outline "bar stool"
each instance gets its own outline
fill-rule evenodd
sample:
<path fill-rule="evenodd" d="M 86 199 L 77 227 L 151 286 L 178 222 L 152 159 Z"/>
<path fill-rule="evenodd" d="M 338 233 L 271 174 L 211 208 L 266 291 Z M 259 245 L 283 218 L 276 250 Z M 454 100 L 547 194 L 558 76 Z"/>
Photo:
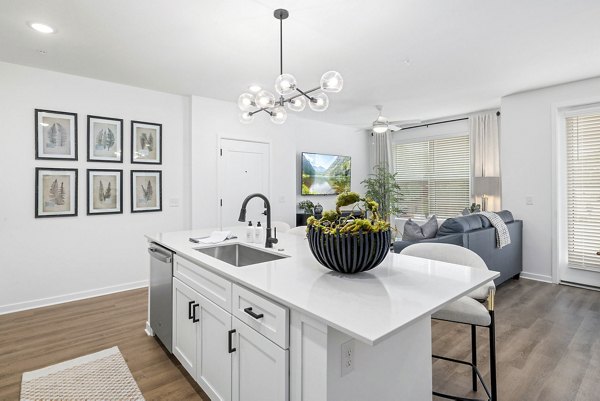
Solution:
<path fill-rule="evenodd" d="M 497 401 L 496 358 L 494 305 L 495 287 L 492 280 L 467 295 L 439 310 L 432 315 L 433 319 L 471 325 L 471 362 L 464 361 L 452 358 L 436 355 L 431 355 L 434 358 L 471 366 L 472 374 L 472 385 L 473 391 L 477 391 L 477 380 L 480 381 L 488 397 L 487 401 Z M 467 266 L 475 268 L 488 269 L 484 261 L 475 252 L 463 247 L 449 244 L 420 243 L 409 246 L 402 250 L 401 254 Z M 486 385 L 477 367 L 476 332 L 476 327 L 486 327 L 489 331 L 490 363 L 491 391 Z M 434 395 L 444 398 L 461 401 L 480 401 L 482 400 L 445 394 L 434 391 Z M 483 304 L 487 299 L 487 308 Z"/>

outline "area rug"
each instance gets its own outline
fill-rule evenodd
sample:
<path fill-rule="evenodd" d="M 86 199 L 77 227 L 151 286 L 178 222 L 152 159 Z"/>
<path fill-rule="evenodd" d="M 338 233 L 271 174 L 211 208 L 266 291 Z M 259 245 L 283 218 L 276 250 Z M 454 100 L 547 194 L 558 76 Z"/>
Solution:
<path fill-rule="evenodd" d="M 21 389 L 21 401 L 50 400 L 144 400 L 142 394 L 117 346 L 108 349 L 23 374 Z"/>

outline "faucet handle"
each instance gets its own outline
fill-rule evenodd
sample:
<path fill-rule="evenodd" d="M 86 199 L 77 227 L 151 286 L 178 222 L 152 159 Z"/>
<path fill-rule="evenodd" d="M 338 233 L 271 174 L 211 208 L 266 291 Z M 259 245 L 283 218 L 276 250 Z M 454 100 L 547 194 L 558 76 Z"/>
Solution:
<path fill-rule="evenodd" d="M 274 232 L 273 237 L 276 238 L 277 238 L 277 228 L 275 227 L 273 228 Z"/>

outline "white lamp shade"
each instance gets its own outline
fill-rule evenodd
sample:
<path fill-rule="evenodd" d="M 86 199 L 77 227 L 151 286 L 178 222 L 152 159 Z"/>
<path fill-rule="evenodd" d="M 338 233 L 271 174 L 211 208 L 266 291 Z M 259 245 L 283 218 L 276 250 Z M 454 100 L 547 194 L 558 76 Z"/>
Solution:
<path fill-rule="evenodd" d="M 329 103 L 329 99 L 327 95 L 326 94 L 321 92 L 313 96 L 314 101 L 311 100 L 309 103 L 309 107 L 314 111 L 319 112 L 325 111 L 328 107 Z"/>
<path fill-rule="evenodd" d="M 341 75 L 336 71 L 328 71 L 322 75 L 320 82 L 321 90 L 328 92 L 336 93 L 341 91 L 343 87 L 343 79 Z"/>
<path fill-rule="evenodd" d="M 294 111 L 299 112 L 304 110 L 307 102 L 305 97 L 304 96 L 300 96 L 293 99 L 289 102 L 287 104 L 288 109 Z"/>
<path fill-rule="evenodd" d="M 287 112 L 284 107 L 280 106 L 278 106 L 272 110 L 270 119 L 273 123 L 278 124 L 282 124 L 286 121 L 287 117 Z"/>
<path fill-rule="evenodd" d="M 283 96 L 289 95 L 294 92 L 297 84 L 296 78 L 290 74 L 285 73 L 278 76 L 275 82 L 275 89 L 277 93 Z"/>
<path fill-rule="evenodd" d="M 500 186 L 500 177 L 474 177 L 474 188 L 473 192 L 475 196 L 490 195 L 495 195 L 499 194 Z"/>

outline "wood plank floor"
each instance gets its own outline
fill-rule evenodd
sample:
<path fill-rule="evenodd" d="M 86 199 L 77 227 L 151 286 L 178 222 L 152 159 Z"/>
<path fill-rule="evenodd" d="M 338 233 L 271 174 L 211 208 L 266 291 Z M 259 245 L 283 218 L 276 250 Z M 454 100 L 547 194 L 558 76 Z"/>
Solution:
<path fill-rule="evenodd" d="M 499 397 L 499 401 L 579 401 L 600 399 L 600 293 L 576 288 L 546 284 L 527 280 L 508 282 L 498 289 L 496 305 Z M 160 344 L 144 332 L 147 309 L 147 291 L 141 289 L 54 306 L 0 316 L 0 400 L 18 400 L 22 373 L 118 345 L 142 392 L 147 400 L 209 400 L 173 356 L 169 357 Z M 468 327 L 442 322 L 433 322 L 434 352 L 467 360 L 470 358 L 470 333 Z M 437 360 L 434 364 L 434 387 L 440 391 L 472 396 L 470 389 L 470 372 L 467 367 L 459 367 Z M 478 329 L 480 366 L 487 380 L 488 371 L 487 329 Z"/>
<path fill-rule="evenodd" d="M 600 400 L 600 292 L 527 280 L 511 281 L 498 288 L 496 300 L 496 334 L 499 401 L 589 401 Z M 432 323 L 433 353 L 470 361 L 470 330 L 468 326 L 436 321 Z M 470 368 L 443 361 L 435 361 L 433 370 L 434 388 L 442 392 L 472 397 L 478 395 L 481 399 L 486 394 L 481 390 L 477 393 L 470 392 L 471 380 Z M 479 327 L 477 349 L 480 369 L 489 384 L 488 330 Z"/>
<path fill-rule="evenodd" d="M 147 336 L 144 330 L 147 312 L 147 289 L 140 289 L 43 308 L 0 316 L 0 400 L 19 400 L 22 373 L 95 352 L 114 346 L 118 346 L 146 400 L 209 400 L 199 387 L 194 383 L 174 357 L 170 356 L 154 338 Z"/>

